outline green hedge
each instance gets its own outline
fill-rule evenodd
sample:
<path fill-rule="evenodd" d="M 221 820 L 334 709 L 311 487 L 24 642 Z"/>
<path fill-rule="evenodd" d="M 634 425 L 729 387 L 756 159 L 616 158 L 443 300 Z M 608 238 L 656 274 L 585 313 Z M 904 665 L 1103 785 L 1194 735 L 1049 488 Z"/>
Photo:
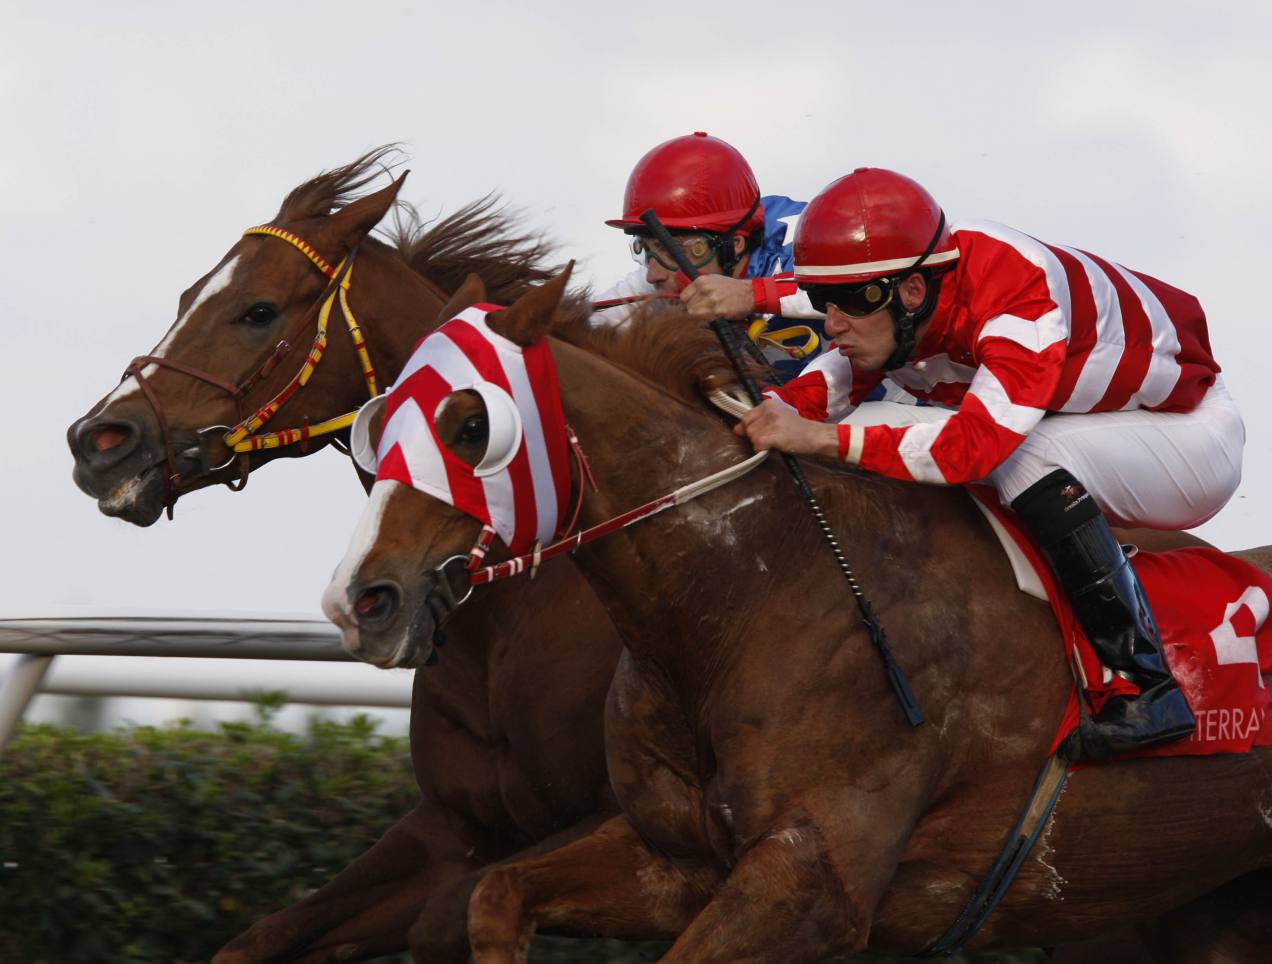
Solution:
<path fill-rule="evenodd" d="M 278 731 L 267 724 L 223 724 L 218 732 L 199 732 L 188 727 L 128 729 L 94 736 L 48 726 L 27 726 L 0 758 L 0 961 L 168 962 L 206 960 L 219 946 L 264 914 L 326 882 L 413 806 L 417 798 L 405 740 L 380 737 L 365 717 L 347 724 L 315 723 L 304 738 Z"/>
<path fill-rule="evenodd" d="M 224 724 L 215 732 L 199 732 L 184 724 L 162 729 L 143 727 L 90 735 L 52 726 L 27 726 L 0 758 L 0 962 L 200 962 L 261 916 L 303 896 L 332 877 L 413 806 L 417 797 L 405 740 L 380 736 L 366 717 L 347 723 L 316 722 L 304 737 L 281 732 L 268 724 L 278 700 L 265 700 L 256 724 Z M 531 957 L 533 964 L 627 964 L 656 960 L 665 945 L 536 938 Z"/>

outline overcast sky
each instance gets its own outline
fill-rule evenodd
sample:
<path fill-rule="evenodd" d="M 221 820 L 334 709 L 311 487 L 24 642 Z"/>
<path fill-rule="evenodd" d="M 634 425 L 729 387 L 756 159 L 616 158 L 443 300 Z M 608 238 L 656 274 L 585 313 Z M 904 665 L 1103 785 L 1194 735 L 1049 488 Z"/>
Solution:
<path fill-rule="evenodd" d="M 427 213 L 450 210 L 493 189 L 520 206 L 602 287 L 632 266 L 621 237 L 601 222 L 617 214 L 629 168 L 653 143 L 700 128 L 731 141 L 750 159 L 765 192 L 804 198 L 858 165 L 891 166 L 924 182 L 952 216 L 998 219 L 1049 241 L 1078 245 L 1196 293 L 1207 308 L 1215 350 L 1248 423 L 1245 481 L 1233 503 L 1201 532 L 1227 548 L 1272 542 L 1272 429 L 1264 415 L 1272 190 L 1268 182 L 1271 7 L 1264 3 L 798 3 L 652 4 L 431 2 L 7 3 L 0 45 L 0 304 L 4 535 L 0 611 L 31 611 L 59 605 L 314 613 L 363 498 L 345 460 L 333 453 L 270 465 L 238 496 L 218 487 L 182 499 L 175 520 L 141 530 L 105 517 L 73 486 L 64 429 L 112 387 L 128 360 L 156 343 L 175 315 L 178 294 L 217 262 L 245 227 L 268 219 L 291 186 L 383 142 L 402 141 L 412 159 L 405 195 Z"/>

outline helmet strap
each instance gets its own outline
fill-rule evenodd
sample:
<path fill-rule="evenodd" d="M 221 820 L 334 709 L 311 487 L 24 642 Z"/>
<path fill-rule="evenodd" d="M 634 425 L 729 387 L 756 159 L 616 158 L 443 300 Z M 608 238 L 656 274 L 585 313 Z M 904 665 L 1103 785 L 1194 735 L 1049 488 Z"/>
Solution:
<path fill-rule="evenodd" d="M 713 240 L 717 255 L 717 260 L 723 273 L 731 276 L 742 255 L 735 251 L 734 237 L 752 216 L 757 209 L 761 201 L 761 195 L 757 192 L 755 199 L 744 215 L 732 226 L 724 232 L 712 233 Z"/>
<path fill-rule="evenodd" d="M 891 371 L 901 367 L 907 363 L 916 346 L 916 328 L 931 319 L 934 313 L 939 296 L 943 276 L 933 276 L 929 269 L 922 269 L 918 272 L 926 281 L 926 292 L 923 302 L 913 310 L 904 308 L 899 292 L 888 306 L 893 318 L 895 339 L 897 346 L 893 353 L 883 365 L 884 370 Z"/>
<path fill-rule="evenodd" d="M 921 267 L 937 246 L 945 226 L 945 216 L 942 210 L 935 230 L 926 248 L 913 265 L 897 276 L 898 289 L 889 306 L 893 319 L 896 349 L 883 365 L 884 370 L 891 371 L 906 365 L 916 346 L 916 327 L 930 319 L 934 311 L 939 294 L 941 279 L 933 276 L 930 270 Z M 898 286 L 913 273 L 917 273 L 925 280 L 926 292 L 922 303 L 912 310 L 904 307 Z"/>

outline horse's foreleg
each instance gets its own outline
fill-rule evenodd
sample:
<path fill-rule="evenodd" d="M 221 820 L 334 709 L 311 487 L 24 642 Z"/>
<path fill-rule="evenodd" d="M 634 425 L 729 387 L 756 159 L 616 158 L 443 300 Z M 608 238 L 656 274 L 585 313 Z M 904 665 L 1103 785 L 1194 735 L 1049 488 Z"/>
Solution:
<path fill-rule="evenodd" d="M 839 874 L 828 857 L 820 833 L 811 825 L 771 832 L 747 849 L 717 893 L 662 959 L 667 964 L 712 964 L 810 962 L 861 950 L 868 935 L 871 907 L 862 906 L 846 893 Z"/>
<path fill-rule="evenodd" d="M 460 837 L 441 812 L 422 804 L 400 820 L 380 840 L 328 883 L 301 902 L 265 917 L 225 946 L 213 959 L 214 964 L 248 964 L 283 959 L 313 964 L 364 959 L 406 949 L 408 930 L 440 879 L 461 875 L 478 866 L 478 861 L 463 856 L 471 845 Z"/>
<path fill-rule="evenodd" d="M 593 832 L 610 817 L 603 814 L 595 814 L 564 830 L 552 835 L 530 847 L 488 866 L 439 882 L 410 931 L 409 947 L 414 960 L 431 964 L 467 964 L 470 956 L 468 937 L 468 907 L 473 892 L 479 882 L 493 867 L 519 862 L 544 855 L 573 842 Z"/>
<path fill-rule="evenodd" d="M 648 849 L 623 817 L 613 818 L 585 837 L 542 856 L 493 867 L 474 890 L 468 909 L 469 935 L 475 964 L 518 964 L 526 959 L 530 939 L 537 927 L 587 935 L 634 939 L 671 939 L 685 927 L 708 898 L 719 876 L 706 865 L 674 863 Z"/>

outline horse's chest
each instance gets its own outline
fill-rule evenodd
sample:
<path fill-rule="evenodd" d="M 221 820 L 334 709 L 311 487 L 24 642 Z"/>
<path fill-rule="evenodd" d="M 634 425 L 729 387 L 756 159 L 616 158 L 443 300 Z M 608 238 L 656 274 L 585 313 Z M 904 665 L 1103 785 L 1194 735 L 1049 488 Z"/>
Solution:
<path fill-rule="evenodd" d="M 413 724 L 413 754 L 417 777 L 431 795 L 475 825 L 512 840 L 536 840 L 560 830 L 604 805 L 605 775 L 598 720 L 586 731 L 593 739 L 561 745 L 559 734 L 548 731 L 531 720 L 519 718 L 514 725 L 496 708 L 476 725 L 462 717 L 439 712 L 437 707 L 417 707 Z"/>

